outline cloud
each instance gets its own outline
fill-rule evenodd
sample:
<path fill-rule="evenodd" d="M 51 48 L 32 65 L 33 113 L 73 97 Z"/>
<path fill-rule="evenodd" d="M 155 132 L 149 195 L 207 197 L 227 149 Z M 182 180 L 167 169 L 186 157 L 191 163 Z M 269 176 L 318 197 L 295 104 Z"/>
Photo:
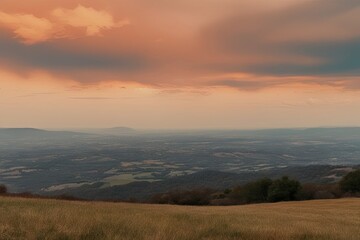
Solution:
<path fill-rule="evenodd" d="M 73 97 L 69 99 L 80 100 L 110 100 L 115 98 L 103 97 Z"/>
<path fill-rule="evenodd" d="M 71 38 L 78 37 L 79 33 L 74 34 L 74 31 L 68 28 L 85 28 L 85 32 L 86 36 L 100 36 L 102 31 L 120 27 L 130 24 L 130 20 L 123 20 L 116 22 L 113 16 L 108 12 L 78 5 L 75 9 L 58 8 L 52 11 L 51 17 L 48 18 L 38 17 L 31 14 L 12 14 L 0 11 L 0 25 L 12 31 L 17 37 L 21 39 L 23 43 L 29 44 L 33 44 L 46 41 L 51 39 L 66 38 Z"/>
<path fill-rule="evenodd" d="M 209 86 L 220 86 L 234 88 L 242 90 L 251 91 L 262 89 L 267 87 L 272 86 L 280 85 L 282 83 L 276 82 L 268 82 L 253 80 L 242 80 L 224 79 L 226 80 L 221 80 L 213 81 L 208 83 Z"/>
<path fill-rule="evenodd" d="M 12 2 L 13 8 L 5 8 L 0 14 L 0 27 L 9 29 L 17 38 L 12 38 L 3 30 L 0 35 L 0 66 L 21 73 L 34 70 L 40 70 L 53 75 L 81 82 L 121 81 L 141 83 L 164 88 L 196 88 L 217 86 L 248 90 L 255 90 L 294 84 L 315 84 L 352 89 L 360 89 L 360 63 L 357 59 L 360 54 L 360 2 L 356 0 L 278 0 L 272 1 L 260 0 L 255 3 L 243 0 L 209 0 L 205 6 L 202 1 L 180 0 L 169 1 L 161 0 L 154 2 L 143 0 L 136 1 L 128 0 L 115 1 L 81 0 L 78 5 L 72 1 L 52 2 L 51 6 L 45 5 L 39 0 L 37 4 L 21 9 Z M 120 31 L 116 29 L 130 24 L 129 20 L 120 20 L 125 14 L 131 19 L 131 25 Z M 12 14 L 17 8 L 19 12 L 29 12 L 33 14 Z"/>
<path fill-rule="evenodd" d="M 125 20 L 116 23 L 113 16 L 109 12 L 96 10 L 91 7 L 87 8 L 79 4 L 76 8 L 70 9 L 58 8 L 53 11 L 52 14 L 58 21 L 66 25 L 74 27 L 86 28 L 86 34 L 89 36 L 99 35 L 102 30 L 109 29 L 116 27 L 121 27 L 126 25 L 130 23 L 129 21 Z"/>
<path fill-rule="evenodd" d="M 24 45 L 13 40 L 9 37 L 0 34 L 0 63 L 5 62 L 18 73 L 25 73 L 32 70 L 44 70 L 51 73 L 65 76 L 83 82 L 88 82 L 99 81 L 99 75 L 107 76 L 112 75 L 121 78 L 121 76 L 147 68 L 147 63 L 145 59 L 135 54 L 127 53 L 121 53 L 113 54 L 90 51 L 67 49 L 61 48 L 50 43 L 39 43 L 35 45 Z"/>
<path fill-rule="evenodd" d="M 9 14 L 0 11 L 0 24 L 6 28 L 12 31 L 17 37 L 22 39 L 22 41 L 28 44 L 33 44 L 33 43 L 45 41 L 52 37 L 54 29 L 53 23 L 48 20 L 44 18 L 40 18 L 30 14 Z"/>
<path fill-rule="evenodd" d="M 244 91 L 255 91 L 270 88 L 282 87 L 295 86 L 318 86 L 327 87 L 345 90 L 360 90 L 360 78 L 357 76 L 331 76 L 327 75 L 311 76 L 271 76 L 273 77 L 259 75 L 255 76 L 256 75 L 245 78 L 235 78 L 218 77 L 211 80 L 205 82 L 205 86 L 214 87 L 225 87 L 232 88 Z"/>
<path fill-rule="evenodd" d="M 204 40 L 217 49 L 218 53 L 224 55 L 231 60 L 214 66 L 217 70 L 227 72 L 244 72 L 265 75 L 295 75 L 332 75 L 345 76 L 349 75 L 356 76 L 360 75 L 360 64 L 357 57 L 360 52 L 360 2 L 353 0 L 338 1 L 334 0 L 316 0 L 302 2 L 290 7 L 268 12 L 264 11 L 254 12 L 250 14 L 242 13 L 231 17 L 227 17 L 222 21 L 214 23 L 205 30 Z"/>

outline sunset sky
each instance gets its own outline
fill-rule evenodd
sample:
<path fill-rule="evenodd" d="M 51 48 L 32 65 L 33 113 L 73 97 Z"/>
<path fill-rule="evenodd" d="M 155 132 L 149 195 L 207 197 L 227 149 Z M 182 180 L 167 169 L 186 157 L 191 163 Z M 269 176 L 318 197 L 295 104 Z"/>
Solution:
<path fill-rule="evenodd" d="M 77 128 L 125 126 L 137 128 L 237 128 L 241 129 L 334 126 L 360 126 L 360 0 L 354 0 L 158 0 L 29 0 L 20 2 L 12 0 L 0 0 L 0 127 Z"/>

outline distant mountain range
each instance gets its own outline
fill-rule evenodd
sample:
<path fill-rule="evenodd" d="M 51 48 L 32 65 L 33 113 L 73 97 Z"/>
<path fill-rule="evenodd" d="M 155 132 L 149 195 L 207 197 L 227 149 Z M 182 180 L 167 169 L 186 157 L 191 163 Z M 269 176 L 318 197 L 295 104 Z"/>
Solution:
<path fill-rule="evenodd" d="M 337 128 L 315 128 L 293 129 L 270 129 L 256 130 L 240 131 L 244 134 L 247 134 L 253 136 L 257 136 L 270 137 L 274 136 L 281 137 L 289 137 L 293 136 L 306 137 L 318 137 L 320 136 L 325 138 L 328 137 L 338 137 L 345 138 L 360 137 L 360 127 L 339 127 Z"/>
<path fill-rule="evenodd" d="M 360 127 L 339 127 L 337 128 L 321 128 L 277 129 L 244 130 L 218 130 L 214 129 L 204 130 L 180 130 L 176 131 L 172 130 L 167 131 L 165 130 L 160 131 L 152 130 L 146 131 L 147 134 L 173 135 L 182 134 L 190 134 L 221 135 L 247 137 L 287 137 L 285 138 L 294 137 L 313 137 L 330 138 L 334 137 L 343 138 L 358 138 L 360 135 Z M 60 131 L 47 130 L 32 128 L 0 128 L 0 138 L 30 137 L 63 136 L 68 136 L 70 137 L 75 135 L 90 134 L 111 135 L 115 136 L 139 134 L 145 133 L 128 127 L 115 127 L 111 128 L 89 128 Z"/>
<path fill-rule="evenodd" d="M 0 128 L 0 139 L 6 140 L 7 139 L 11 139 L 38 138 L 70 138 L 78 136 L 84 136 L 87 134 L 83 133 L 74 132 L 66 131 L 49 131 L 40 129 L 30 128 Z"/>
<path fill-rule="evenodd" d="M 130 128 L 124 127 L 117 127 L 113 128 L 93 129 L 81 129 L 73 131 L 59 131 L 47 130 L 32 128 L 0 128 L 0 139 L 9 139 L 30 138 L 71 138 L 76 137 L 87 136 L 96 134 L 105 135 L 121 135 L 132 134 L 136 132 L 135 130 Z"/>
<path fill-rule="evenodd" d="M 124 135 L 133 134 L 137 132 L 136 130 L 131 128 L 125 127 L 115 127 L 111 128 L 102 128 L 84 129 L 79 129 L 75 131 L 95 134 L 110 135 Z"/>

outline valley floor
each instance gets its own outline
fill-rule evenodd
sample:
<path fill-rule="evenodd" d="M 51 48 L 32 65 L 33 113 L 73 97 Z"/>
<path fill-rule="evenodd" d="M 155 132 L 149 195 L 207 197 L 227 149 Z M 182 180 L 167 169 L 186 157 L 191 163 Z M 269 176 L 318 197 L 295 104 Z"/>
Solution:
<path fill-rule="evenodd" d="M 294 239 L 304 240 L 311 239 L 321 239 L 326 240 L 337 239 L 356 240 L 360 239 L 360 199 L 316 200 L 318 201 L 293 202 L 224 207 L 195 207 L 116 203 L 90 202 L 75 202 L 55 200 L 27 199 L 4 197 L 0 197 L 0 239 L 49 239 L 90 239 L 115 239 L 186 240 L 211 239 L 217 240 L 228 239 L 269 240 Z"/>

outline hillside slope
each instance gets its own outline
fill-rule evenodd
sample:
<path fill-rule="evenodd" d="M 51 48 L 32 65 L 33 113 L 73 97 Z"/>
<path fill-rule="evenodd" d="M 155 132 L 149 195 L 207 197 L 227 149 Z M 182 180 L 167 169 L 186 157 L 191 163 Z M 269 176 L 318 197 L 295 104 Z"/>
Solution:
<path fill-rule="evenodd" d="M 91 202 L 70 202 L 54 200 L 22 199 L 0 197 L 0 239 L 152 239 L 156 240 L 169 239 L 189 240 L 194 239 L 252 239 L 256 240 L 285 239 L 337 239 L 356 240 L 360 235 L 360 199 L 347 199 L 281 203 L 226 207 L 192 207 L 157 205 Z"/>

